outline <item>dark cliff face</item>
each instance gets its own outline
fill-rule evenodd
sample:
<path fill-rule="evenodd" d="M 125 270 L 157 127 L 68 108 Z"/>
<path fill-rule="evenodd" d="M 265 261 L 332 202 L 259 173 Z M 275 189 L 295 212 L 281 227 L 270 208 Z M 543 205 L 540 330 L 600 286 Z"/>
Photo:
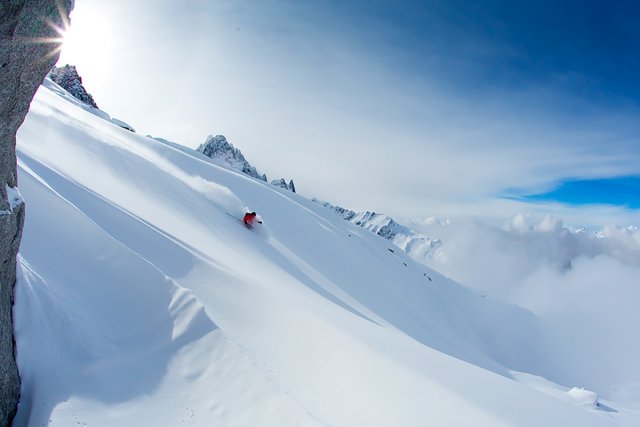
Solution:
<path fill-rule="evenodd" d="M 3 0 L 0 4 L 0 228 L 0 426 L 9 426 L 15 413 L 20 389 L 18 370 L 15 362 L 12 317 L 13 293 L 16 276 L 16 258 L 20 242 L 24 217 L 24 204 L 16 196 L 16 191 L 11 189 L 17 186 L 15 145 L 17 130 L 24 120 L 31 101 L 39 85 L 57 60 L 58 54 L 54 52 L 57 45 L 50 42 L 44 43 L 43 39 L 60 38 L 53 26 L 62 27 L 72 6 L 72 0 Z"/>
<path fill-rule="evenodd" d="M 74 65 L 68 65 L 68 64 L 61 67 L 55 67 L 49 72 L 49 76 L 53 81 L 64 89 L 77 99 L 87 105 L 93 108 L 98 108 L 91 94 L 86 89 L 82 83 L 82 79 Z"/>
<path fill-rule="evenodd" d="M 218 135 L 214 136 L 210 135 L 203 144 L 202 144 L 195 150 L 213 159 L 217 159 L 222 161 L 231 167 L 243 173 L 266 182 L 267 178 L 265 174 L 260 175 L 256 168 L 247 161 L 241 151 L 228 142 L 226 138 L 222 135 Z"/>

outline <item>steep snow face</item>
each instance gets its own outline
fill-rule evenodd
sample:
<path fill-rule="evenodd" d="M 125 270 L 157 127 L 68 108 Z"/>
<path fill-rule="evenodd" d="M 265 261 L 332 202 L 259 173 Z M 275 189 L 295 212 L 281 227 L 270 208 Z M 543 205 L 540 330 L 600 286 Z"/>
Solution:
<path fill-rule="evenodd" d="M 253 166 L 246 160 L 241 151 L 228 142 L 226 138 L 222 135 L 211 136 L 211 134 L 205 142 L 199 146 L 196 150 L 208 157 L 221 160 L 229 166 L 246 174 L 266 182 L 267 180 L 266 175 L 260 175 L 254 166 Z"/>
<path fill-rule="evenodd" d="M 538 377 L 553 368 L 571 370 L 571 365 L 544 357 L 550 341 L 544 322 L 526 310 L 478 295 L 389 247 L 388 242 L 305 198 L 204 160 L 164 143 L 126 131 L 83 110 L 43 86 L 18 137 L 21 192 L 28 209 L 21 254 L 22 276 L 17 286 L 15 314 L 18 360 L 24 380 L 17 425 L 97 425 L 349 426 L 541 426 L 611 426 L 639 420 L 627 401 L 609 401 L 603 390 L 570 391 L 583 383 L 553 384 Z M 246 207 L 259 212 L 265 223 L 249 231 L 238 218 Z"/>

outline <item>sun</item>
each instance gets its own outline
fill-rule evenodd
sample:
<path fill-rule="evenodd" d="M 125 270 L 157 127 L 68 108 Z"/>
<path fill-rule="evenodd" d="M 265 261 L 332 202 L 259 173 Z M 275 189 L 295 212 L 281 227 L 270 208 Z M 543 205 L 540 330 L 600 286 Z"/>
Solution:
<path fill-rule="evenodd" d="M 82 2 L 78 2 L 71 15 L 70 24 L 60 31 L 62 40 L 61 53 L 58 64 L 68 64 L 79 65 L 85 68 L 100 68 L 108 58 L 112 43 L 113 36 L 109 24 L 108 15 L 97 10 L 82 6 Z"/>

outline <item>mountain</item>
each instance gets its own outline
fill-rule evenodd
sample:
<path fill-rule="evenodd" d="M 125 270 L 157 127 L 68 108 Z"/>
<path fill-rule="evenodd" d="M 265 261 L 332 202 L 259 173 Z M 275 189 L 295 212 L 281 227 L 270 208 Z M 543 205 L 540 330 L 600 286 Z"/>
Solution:
<path fill-rule="evenodd" d="M 75 65 L 67 65 L 60 67 L 53 67 L 48 76 L 53 81 L 68 92 L 77 99 L 87 105 L 93 108 L 98 108 L 92 96 L 85 88 L 82 83 L 82 79 L 77 70 Z"/>
<path fill-rule="evenodd" d="M 339 206 L 335 206 L 328 202 L 322 201 L 314 198 L 313 201 L 337 214 L 345 220 L 365 229 L 390 241 L 395 245 L 416 259 L 422 259 L 434 256 L 443 243 L 440 239 L 434 239 L 415 232 L 407 227 L 398 223 L 392 218 L 387 215 L 368 211 L 356 212 Z"/>
<path fill-rule="evenodd" d="M 266 174 L 260 174 L 255 167 L 248 162 L 240 150 L 227 141 L 226 137 L 222 135 L 213 136 L 211 135 L 207 137 L 206 141 L 195 150 L 212 159 L 221 161 L 225 164 L 243 173 L 266 182 L 267 178 Z M 288 184 L 285 179 L 272 180 L 271 184 L 278 187 L 294 192 L 296 192 L 294 181 L 290 180 Z M 161 138 L 154 138 L 161 142 L 169 142 Z"/>
<path fill-rule="evenodd" d="M 210 135 L 203 144 L 202 144 L 195 150 L 210 158 L 220 160 L 229 166 L 248 175 L 266 182 L 267 178 L 265 174 L 259 174 L 255 167 L 250 164 L 245 158 L 241 151 L 233 146 L 223 135 L 218 135 L 214 136 Z"/>
<path fill-rule="evenodd" d="M 294 180 L 290 180 L 288 184 L 285 179 L 281 177 L 281 179 L 272 181 L 271 184 L 279 187 L 293 192 L 294 193 L 296 192 L 295 185 L 293 181 Z"/>
<path fill-rule="evenodd" d="M 560 333 L 563 320 L 483 296 L 390 248 L 388 241 L 363 229 L 365 222 L 397 239 L 402 229 L 376 215 L 363 215 L 358 226 L 311 200 L 241 174 L 163 142 L 132 133 L 97 117 L 46 85 L 39 90 L 17 139 L 20 190 L 28 209 L 20 255 L 15 311 L 17 357 L 24 386 L 15 426 L 123 425 L 276 426 L 542 426 L 637 426 L 638 353 L 634 339 L 592 342 L 588 351 L 576 351 L 571 345 L 576 336 L 586 336 L 598 326 L 585 314 L 582 322 L 568 324 L 573 334 Z M 265 223 L 249 231 L 239 220 L 247 208 L 258 212 Z M 624 356 L 611 366 L 595 362 L 607 354 Z"/>

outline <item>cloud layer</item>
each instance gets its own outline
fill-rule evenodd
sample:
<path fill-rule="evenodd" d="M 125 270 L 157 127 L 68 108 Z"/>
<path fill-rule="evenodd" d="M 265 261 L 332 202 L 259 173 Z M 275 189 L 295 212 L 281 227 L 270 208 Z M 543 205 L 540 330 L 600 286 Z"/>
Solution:
<path fill-rule="evenodd" d="M 540 350 L 531 355 L 530 372 L 568 387 L 576 386 L 595 391 L 606 399 L 619 399 L 635 403 L 640 396 L 640 375 L 636 369 L 640 351 L 640 344 L 631 338 L 640 319 L 636 303 L 640 297 L 640 228 L 609 225 L 597 232 L 567 228 L 559 218 L 548 216 L 537 222 L 524 215 L 518 215 L 500 227 L 479 221 L 435 221 L 431 219 L 413 225 L 431 238 L 441 238 L 442 243 L 430 251 L 413 254 L 418 260 L 474 289 L 483 295 L 508 301 L 532 311 L 541 327 L 539 331 L 528 331 L 530 340 L 540 346 Z"/>
<path fill-rule="evenodd" d="M 420 260 L 461 282 L 468 284 L 484 292 L 509 299 L 514 298 L 516 302 L 528 305 L 527 301 L 519 300 L 517 295 L 526 294 L 529 286 L 563 287 L 559 283 L 581 274 L 580 269 L 591 269 L 595 264 L 609 265 L 612 278 L 620 275 L 612 271 L 635 270 L 640 274 L 640 229 L 636 227 L 622 227 L 610 224 L 597 231 L 567 227 L 561 219 L 548 215 L 538 221 L 533 221 L 529 216 L 519 214 L 501 226 L 497 226 L 478 220 L 440 222 L 429 219 L 412 225 L 429 237 L 441 239 L 443 244 L 427 253 L 419 254 Z M 554 277 L 554 279 L 535 284 L 539 276 Z M 604 271 L 593 277 L 606 277 L 608 273 Z M 636 287 L 635 282 L 628 282 Z"/>

